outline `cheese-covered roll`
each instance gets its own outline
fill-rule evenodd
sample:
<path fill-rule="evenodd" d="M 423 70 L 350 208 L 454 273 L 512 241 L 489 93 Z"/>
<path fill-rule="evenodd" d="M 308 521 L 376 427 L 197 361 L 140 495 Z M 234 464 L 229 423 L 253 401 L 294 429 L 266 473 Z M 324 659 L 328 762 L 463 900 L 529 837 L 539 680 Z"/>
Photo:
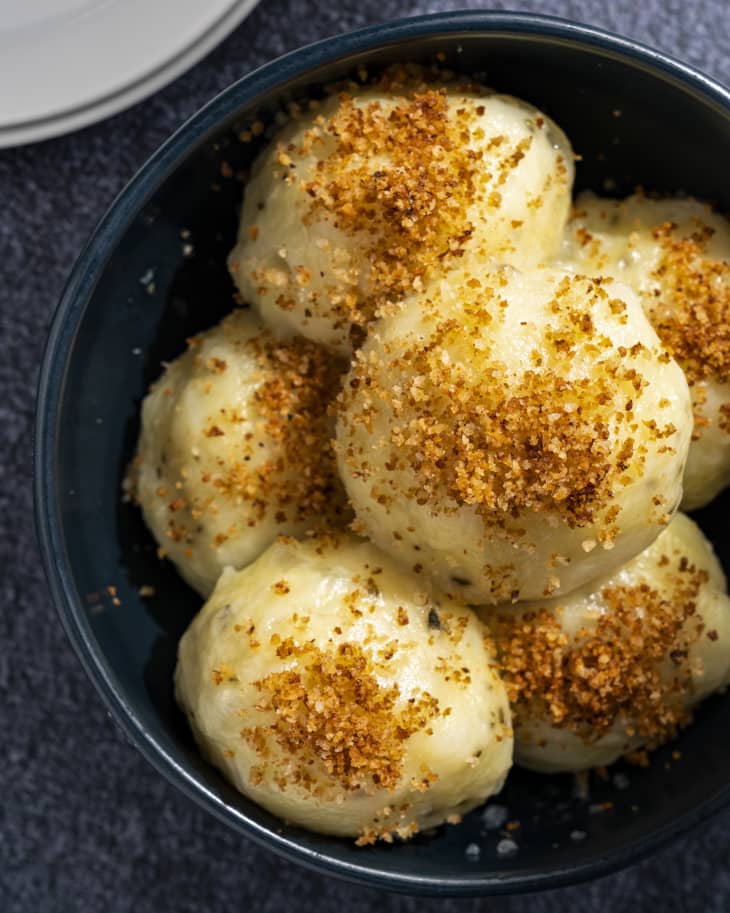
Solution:
<path fill-rule="evenodd" d="M 130 475 L 131 489 L 154 536 L 188 583 L 205 596 L 210 594 L 224 566 L 243 567 L 257 557 L 279 533 L 298 535 L 321 523 L 336 524 L 346 515 L 344 493 L 338 480 L 331 444 L 332 426 L 326 415 L 328 400 L 336 394 L 341 368 L 326 351 L 303 339 L 282 344 L 247 310 L 238 309 L 217 326 L 191 339 L 187 352 L 168 365 L 143 402 L 137 454 Z"/>
<path fill-rule="evenodd" d="M 690 198 L 655 200 L 637 194 L 622 201 L 605 200 L 588 193 L 579 196 L 563 248 L 563 262 L 583 274 L 613 276 L 639 293 L 645 310 L 661 339 L 685 371 L 689 383 L 695 417 L 694 435 L 685 472 L 682 508 L 689 510 L 705 505 L 730 483 L 730 223 L 708 206 Z"/>
<path fill-rule="evenodd" d="M 361 844 L 407 837 L 469 810 L 500 789 L 511 764 L 512 740 L 510 712 L 505 689 L 494 667 L 483 627 L 472 611 L 448 597 L 419 590 L 419 582 L 370 544 L 345 535 L 336 539 L 278 540 L 254 563 L 241 572 L 224 571 L 212 596 L 180 641 L 175 692 L 203 752 L 240 791 L 285 820 L 322 833 L 356 837 Z"/>
<path fill-rule="evenodd" d="M 516 763 L 542 772 L 575 771 L 611 763 L 623 755 L 663 744 L 690 720 L 692 706 L 730 681 L 730 606 L 724 575 L 708 541 L 690 519 L 681 513 L 647 550 L 611 576 L 593 582 L 562 599 L 502 607 L 485 614 L 499 650 L 505 680 L 514 707 Z"/>
<path fill-rule="evenodd" d="M 257 159 L 245 192 L 238 244 L 229 256 L 230 271 L 244 299 L 257 308 L 267 324 L 280 334 L 301 334 L 345 354 L 381 304 L 401 298 L 435 272 L 448 268 L 475 240 L 495 259 L 525 266 L 556 254 L 569 212 L 574 158 L 567 137 L 544 115 L 526 103 L 470 84 L 422 82 L 414 71 L 390 70 L 375 86 L 353 87 L 294 117 Z"/>
<path fill-rule="evenodd" d="M 431 576 L 443 590 L 458 591 L 471 603 L 492 603 L 566 593 L 634 556 L 651 542 L 670 519 L 681 496 L 681 481 L 692 425 L 688 391 L 682 371 L 661 346 L 635 295 L 627 288 L 553 270 L 519 272 L 508 266 L 486 273 L 478 259 L 436 281 L 373 326 L 343 385 L 337 423 L 338 466 L 357 518 L 357 528 L 407 566 Z"/>

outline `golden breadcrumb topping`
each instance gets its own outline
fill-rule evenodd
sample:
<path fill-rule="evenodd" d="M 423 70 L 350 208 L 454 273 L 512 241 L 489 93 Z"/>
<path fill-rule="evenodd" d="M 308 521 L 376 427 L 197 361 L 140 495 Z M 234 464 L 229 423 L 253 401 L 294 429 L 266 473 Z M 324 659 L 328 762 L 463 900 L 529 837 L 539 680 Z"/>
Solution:
<path fill-rule="evenodd" d="M 662 258 L 652 277 L 658 282 L 653 301 L 649 299 L 650 316 L 659 336 L 681 365 L 691 386 L 701 380 L 712 378 L 725 383 L 730 382 L 730 262 L 707 257 L 706 247 L 715 230 L 697 221 L 697 229 L 686 237 L 676 237 L 677 225 L 669 221 L 653 230 L 652 235 L 661 244 Z"/>
<path fill-rule="evenodd" d="M 716 231 L 699 218 L 694 218 L 690 229 L 669 220 L 651 229 L 651 236 L 658 244 L 660 251 L 659 263 L 650 273 L 651 286 L 642 293 L 643 302 L 648 316 L 661 340 L 682 367 L 692 390 L 692 400 L 695 413 L 694 440 L 711 421 L 704 409 L 706 394 L 701 382 L 709 380 L 730 384 L 730 260 L 713 258 L 708 253 L 708 245 Z M 595 236 L 579 224 L 572 234 L 598 270 L 610 269 L 610 264 L 599 237 Z M 730 432 L 727 416 L 730 411 L 730 402 L 720 407 L 719 426 Z M 640 241 L 639 234 L 630 234 L 628 244 L 630 252 Z M 584 210 L 575 210 L 572 219 L 585 219 L 589 214 Z M 609 222 L 609 212 L 600 212 L 601 221 Z"/>
<path fill-rule="evenodd" d="M 357 846 L 363 846 L 374 845 L 378 840 L 388 843 L 394 843 L 394 835 L 403 840 L 408 840 L 419 832 L 418 824 L 414 821 L 405 821 L 410 806 L 406 806 L 399 810 L 399 814 L 395 821 L 388 820 L 389 816 L 384 816 L 383 822 L 372 826 L 366 826 L 362 828 L 360 835 L 355 842 Z M 390 812 L 390 809 L 385 809 Z"/>
<path fill-rule="evenodd" d="M 270 756 L 269 746 L 274 739 L 283 753 L 283 760 L 274 764 L 274 769 L 285 765 L 289 781 L 317 794 L 322 775 L 312 768 L 315 764 L 337 785 L 349 791 L 377 788 L 394 790 L 402 776 L 406 741 L 439 714 L 439 701 L 426 692 L 404 699 L 397 684 L 382 686 L 376 677 L 372 659 L 357 643 L 345 642 L 324 650 L 311 642 L 300 644 L 288 637 L 277 646 L 276 653 L 281 660 L 294 660 L 293 668 L 270 674 L 253 684 L 262 695 L 256 710 L 276 715 L 274 722 L 244 729 L 241 734 L 265 759 Z"/>
<path fill-rule="evenodd" d="M 337 488 L 327 413 L 327 406 L 338 386 L 341 367 L 325 350 L 303 338 L 282 342 L 266 334 L 249 344 L 256 350 L 257 363 L 265 379 L 255 391 L 253 397 L 259 422 L 255 432 L 246 435 L 246 444 L 239 449 L 237 462 L 219 461 L 220 471 L 201 481 L 208 482 L 224 495 L 250 502 L 260 518 L 273 505 L 296 521 L 329 512 Z M 277 457 L 257 464 L 253 470 L 248 466 L 261 440 L 276 442 L 281 448 Z M 238 417 L 230 416 L 231 423 L 235 424 Z"/>
<path fill-rule="evenodd" d="M 396 491 L 374 484 L 371 497 L 385 506 L 395 497 L 411 498 L 421 505 L 438 504 L 440 510 L 473 504 L 488 523 L 497 525 L 526 511 L 558 513 L 573 527 L 592 524 L 603 510 L 604 537 L 611 542 L 620 508 L 610 505 L 615 493 L 641 476 L 647 453 L 646 442 L 669 441 L 678 429 L 671 423 L 637 420 L 634 409 L 647 383 L 639 369 L 648 352 L 641 343 L 620 347 L 594 328 L 592 313 L 604 305 L 620 316 L 626 308 L 622 301 L 610 298 L 599 282 L 581 277 L 565 277 L 557 287 L 549 307 L 553 319 L 542 349 L 532 352 L 532 367 L 515 378 L 491 350 L 490 328 L 507 305 L 498 278 L 481 276 L 466 281 L 459 319 L 443 319 L 438 289 L 422 306 L 427 320 L 432 320 L 424 336 L 413 336 L 356 354 L 352 372 L 338 403 L 345 433 L 341 442 L 344 458 L 355 476 L 366 480 L 372 474 L 371 449 L 348 441 L 357 425 L 372 433 L 379 414 L 388 414 L 389 434 L 385 464 L 388 474 L 401 473 L 413 483 Z M 575 359 L 591 361 L 590 376 L 569 379 Z"/>
<path fill-rule="evenodd" d="M 421 284 L 446 257 L 459 257 L 473 232 L 473 204 L 479 200 L 482 219 L 501 209 L 503 187 L 533 145 L 532 133 L 515 142 L 502 133 L 487 139 L 481 120 L 490 91 L 470 83 L 445 83 L 450 74 L 434 74 L 415 66 L 395 66 L 369 85 L 386 97 L 366 102 L 358 98 L 361 87 L 349 85 L 337 94 L 337 108 L 330 114 L 319 113 L 299 141 L 279 144 L 274 171 L 306 198 L 304 222 L 325 221 L 357 241 L 363 256 L 353 260 L 347 250 L 340 250 L 336 240 L 323 236 L 316 243 L 331 254 L 333 282 L 327 291 L 327 309 L 334 313 L 336 328 L 349 327 L 355 344 L 362 340 L 362 330 L 382 305 L 397 300 Z M 301 264 L 291 274 L 272 268 L 253 269 L 251 278 L 261 294 L 278 288 L 277 305 L 291 311 L 311 283 L 311 271 Z M 556 174 L 546 177 L 545 190 L 555 181 L 567 182 L 567 164 L 557 155 Z M 313 175 L 305 159 L 315 153 L 319 155 Z M 308 301 L 316 308 L 321 292 L 310 291 Z M 529 203 L 535 210 L 544 204 L 539 194 Z M 545 119 L 537 117 L 532 131 L 544 129 Z M 259 228 L 251 226 L 251 239 L 259 238 Z M 454 100 L 454 93 L 463 94 L 463 103 Z"/>
<path fill-rule="evenodd" d="M 384 300 L 398 298 L 411 289 L 415 278 L 424 276 L 438 258 L 460 249 L 473 230 L 467 219 L 468 207 L 474 198 L 481 155 L 469 147 L 473 108 L 466 106 L 457 112 L 449 112 L 446 89 L 414 91 L 391 108 L 376 100 L 360 107 L 350 95 L 342 93 L 337 112 L 324 124 L 324 129 L 335 141 L 333 150 L 324 160 L 317 178 L 306 183 L 305 192 L 311 197 L 310 220 L 325 212 L 342 231 L 362 237 L 370 270 L 369 283 L 379 289 L 374 301 L 344 300 L 341 304 L 354 322 L 362 324 L 372 317 L 375 307 Z"/>
<path fill-rule="evenodd" d="M 646 583 L 604 586 L 599 595 L 606 610 L 571 637 L 565 633 L 561 624 L 561 610 L 545 607 L 525 612 L 502 612 L 489 621 L 497 646 L 502 672 L 515 715 L 517 728 L 522 721 L 544 719 L 553 726 L 573 731 L 587 743 L 597 741 L 618 723 L 629 737 L 638 736 L 650 749 L 667 741 L 691 718 L 685 704 L 693 686 L 689 650 L 705 630 L 695 602 L 709 575 L 676 551 L 672 557 L 674 565 L 670 587 L 655 588 Z M 669 556 L 661 556 L 658 566 L 670 565 Z"/>
<path fill-rule="evenodd" d="M 342 365 L 318 345 L 300 337 L 283 343 L 264 330 L 257 338 L 241 339 L 237 327 L 240 312 L 234 312 L 222 326 L 228 344 L 245 359 L 255 359 L 250 378 L 255 387 L 248 406 L 240 407 L 236 401 L 214 409 L 200 422 L 200 442 L 193 441 L 189 459 L 174 478 L 167 463 L 167 441 L 161 448 L 158 478 L 167 480 L 158 486 L 154 495 L 166 504 L 170 514 L 166 534 L 172 541 L 195 545 L 207 522 L 215 524 L 222 508 L 234 506 L 241 509 L 241 520 L 229 528 L 219 529 L 212 541 L 214 549 L 243 534 L 271 513 L 278 523 L 340 524 L 347 507 L 335 466 L 327 407 L 339 387 Z M 196 351 L 204 344 L 205 334 L 189 340 L 189 351 L 183 358 L 194 358 L 193 374 L 173 366 L 163 378 L 172 397 L 181 397 L 193 383 L 208 396 L 233 368 L 220 358 L 204 358 Z M 139 456 L 131 468 L 129 489 L 135 497 L 140 498 L 134 478 L 140 467 Z M 203 452 L 202 439 L 210 439 Z"/>

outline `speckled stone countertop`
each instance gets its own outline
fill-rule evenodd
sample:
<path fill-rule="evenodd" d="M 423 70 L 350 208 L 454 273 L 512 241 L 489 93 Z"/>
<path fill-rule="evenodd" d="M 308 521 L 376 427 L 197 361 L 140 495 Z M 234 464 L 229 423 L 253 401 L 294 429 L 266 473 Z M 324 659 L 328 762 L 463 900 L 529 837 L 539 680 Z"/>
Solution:
<path fill-rule="evenodd" d="M 334 33 L 406 15 L 483 4 L 403 0 L 263 0 L 257 10 L 217 50 L 167 89 L 115 118 L 78 133 L 37 145 L 0 152 L 0 313 L 3 357 L 0 361 L 0 551 L 2 599 L 0 618 L 0 721 L 4 746 L 0 766 L 0 907 L 1 913 L 123 913 L 231 913 L 236 910 L 365 913 L 476 911 L 550 913 L 726 913 L 730 908 L 730 815 L 726 813 L 648 861 L 591 884 L 528 897 L 459 901 L 414 899 L 347 885 L 294 866 L 245 840 L 205 814 L 168 784 L 121 738 L 85 676 L 62 631 L 48 593 L 36 545 L 32 514 L 31 451 L 35 388 L 46 329 L 64 281 L 86 237 L 118 191 L 153 150 L 196 109 L 231 82 L 287 50 Z M 531 3 L 513 1 L 490 6 L 553 14 L 597 25 L 641 40 L 700 67 L 725 83 L 730 83 L 730 9 L 726 0 L 549 0 Z"/>

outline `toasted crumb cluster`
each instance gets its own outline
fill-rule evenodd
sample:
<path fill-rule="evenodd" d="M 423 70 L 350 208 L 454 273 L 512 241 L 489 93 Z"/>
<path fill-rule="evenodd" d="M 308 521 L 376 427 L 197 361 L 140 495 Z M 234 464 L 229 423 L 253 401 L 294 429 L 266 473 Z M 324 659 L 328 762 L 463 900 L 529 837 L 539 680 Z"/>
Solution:
<path fill-rule="evenodd" d="M 564 245 L 565 262 L 573 268 L 596 275 L 613 276 L 627 282 L 641 295 L 646 312 L 659 336 L 683 368 L 691 388 L 695 418 L 695 440 L 714 422 L 727 429 L 727 421 L 713 414 L 718 407 L 716 394 L 706 409 L 706 382 L 723 386 L 730 383 L 730 263 L 727 255 L 730 227 L 724 219 L 705 205 L 694 199 L 650 198 L 639 192 L 623 201 L 603 200 L 587 192 L 579 198 Z"/>
<path fill-rule="evenodd" d="M 347 420 L 371 429 L 374 409 L 386 407 L 393 415 L 386 469 L 411 471 L 412 485 L 396 496 L 413 498 L 419 506 L 449 498 L 455 506 L 474 505 L 489 524 L 500 525 L 500 518 L 513 517 L 525 511 L 559 513 L 572 528 L 595 523 L 597 512 L 607 508 L 616 491 L 641 475 L 649 443 L 671 438 L 678 429 L 671 423 L 637 421 L 633 406 L 647 384 L 639 368 L 647 348 L 639 342 L 627 349 L 595 331 L 591 312 L 604 301 L 617 316 L 626 310 L 625 302 L 611 297 L 598 281 L 565 275 L 548 305 L 553 322 L 546 336 L 546 346 L 531 353 L 532 368 L 515 380 L 500 353 L 491 351 L 488 328 L 507 305 L 498 281 L 475 275 L 467 281 L 474 299 L 463 304 L 463 320 L 442 318 L 438 293 L 421 304 L 425 312 L 432 312 L 437 323 L 426 340 L 418 339 L 406 348 L 385 343 L 381 357 L 372 350 L 358 356 L 339 401 L 343 413 L 356 403 Z M 354 473 L 368 476 L 369 455 L 350 446 L 343 457 Z M 575 357 L 590 358 L 596 367 L 590 376 L 568 379 Z M 460 361 L 455 355 L 472 341 L 475 349 Z M 617 534 L 614 521 L 602 533 L 607 541 Z M 373 495 L 379 502 L 394 496 L 373 488 Z M 626 430 L 617 451 L 616 427 Z M 618 507 L 609 520 L 618 518 Z"/>
<path fill-rule="evenodd" d="M 648 197 L 639 191 L 624 200 L 602 199 L 587 191 L 579 196 L 564 240 L 561 262 L 569 269 L 624 282 L 638 294 L 648 319 L 684 372 L 689 385 L 694 419 L 692 440 L 684 472 L 682 507 L 691 511 L 705 505 L 730 483 L 730 247 L 730 221 L 708 205 L 690 197 Z"/>
<path fill-rule="evenodd" d="M 691 719 L 685 698 L 692 681 L 688 650 L 704 632 L 704 622 L 696 614 L 696 600 L 701 587 L 709 580 L 707 572 L 678 555 L 661 557 L 663 563 L 675 562 L 676 572 L 674 591 L 664 593 L 645 583 L 606 586 L 599 592 L 606 609 L 592 626 L 585 626 L 572 638 L 562 631 L 560 610 L 540 609 L 515 616 L 501 612 L 491 625 L 499 653 L 502 671 L 519 727 L 520 715 L 540 715 L 554 726 L 569 729 L 587 743 L 597 741 L 619 721 L 623 723 L 628 737 L 639 736 L 650 750 L 672 738 Z"/>
<path fill-rule="evenodd" d="M 296 659 L 296 665 L 289 670 L 273 673 L 252 684 L 262 694 L 257 710 L 275 712 L 276 721 L 273 725 L 242 730 L 242 736 L 259 747 L 266 759 L 266 738 L 272 734 L 289 759 L 298 759 L 291 773 L 293 781 L 317 795 L 323 787 L 308 773 L 308 765 L 316 761 L 322 764 L 330 778 L 349 792 L 374 785 L 392 791 L 402 776 L 405 741 L 414 733 L 424 728 L 439 712 L 439 701 L 426 692 L 411 698 L 399 709 L 400 690 L 397 683 L 381 687 L 374 673 L 372 661 L 358 643 L 345 642 L 325 651 L 310 642 L 299 646 L 291 637 L 278 644 L 276 655 L 281 659 Z"/>
<path fill-rule="evenodd" d="M 180 641 L 175 691 L 201 746 L 242 792 L 291 822 L 356 839 L 361 844 L 409 837 L 477 805 L 501 787 L 512 759 L 513 739 L 509 703 L 477 616 L 462 603 L 443 595 L 414 590 L 414 578 L 370 544 L 341 531 L 338 536 L 277 539 L 258 559 L 239 572 L 224 571 L 213 594 Z"/>
<path fill-rule="evenodd" d="M 682 366 L 691 387 L 701 380 L 713 378 L 723 383 L 730 383 L 730 261 L 708 258 L 705 248 L 715 231 L 697 220 L 697 228 L 690 236 L 676 237 L 677 223 L 666 222 L 652 231 L 652 237 L 661 244 L 662 258 L 651 277 L 658 282 L 653 301 L 648 302 L 652 322 L 662 340 Z"/>
<path fill-rule="evenodd" d="M 377 100 L 358 106 L 352 94 L 341 92 L 336 112 L 328 118 L 318 116 L 312 129 L 305 131 L 303 144 L 295 149 L 280 147 L 278 159 L 281 166 L 296 168 L 291 153 L 301 156 L 324 144 L 324 136 L 332 141 L 332 150 L 319 160 L 315 179 L 304 181 L 299 187 L 311 200 L 304 224 L 326 213 L 341 231 L 356 236 L 364 251 L 369 271 L 368 284 L 373 294 L 364 296 L 360 293 L 361 267 L 353 264 L 341 277 L 341 288 L 330 296 L 340 323 L 364 326 L 372 318 L 378 306 L 402 296 L 445 255 L 457 255 L 474 228 L 466 217 L 478 186 L 488 179 L 483 160 L 484 152 L 469 147 L 470 129 L 475 113 L 469 106 L 450 112 L 445 88 L 409 87 L 391 82 L 388 88 L 405 93 L 392 108 Z M 525 153 L 520 149 L 498 165 L 502 182 Z M 297 269 L 297 283 L 305 288 L 311 278 L 303 265 Z M 277 302 L 284 310 L 294 307 L 294 300 L 283 290 Z M 295 169 L 288 180 L 299 181 Z M 499 206 L 499 196 L 496 192 L 492 204 Z M 373 161 L 383 161 L 376 169 Z"/>
<path fill-rule="evenodd" d="M 360 344 L 366 327 L 382 307 L 397 301 L 457 261 L 477 239 L 485 243 L 487 258 L 534 263 L 556 252 L 567 216 L 573 173 L 572 153 L 563 132 L 531 106 L 478 85 L 415 66 L 397 66 L 364 85 L 346 83 L 313 107 L 297 108 L 288 123 L 256 161 L 244 199 L 238 242 L 229 258 L 229 267 L 243 297 L 259 310 L 265 322 L 283 333 L 299 332 L 345 354 Z"/>
<path fill-rule="evenodd" d="M 347 521 L 346 501 L 335 466 L 327 408 L 339 385 L 342 365 L 325 350 L 305 339 L 277 340 L 248 310 L 233 311 L 221 324 L 189 340 L 189 350 L 169 365 L 142 405 L 142 428 L 137 455 L 129 473 L 128 492 L 140 505 L 163 553 L 176 563 L 190 584 L 207 596 L 225 565 L 239 567 L 254 559 L 280 532 L 298 535 L 320 526 L 336 527 Z"/>
<path fill-rule="evenodd" d="M 247 432 L 242 443 L 237 441 L 236 458 L 218 457 L 216 469 L 199 471 L 199 480 L 209 493 L 203 497 L 197 492 L 191 499 L 179 494 L 187 488 L 190 471 L 184 471 L 171 489 L 167 484 L 158 487 L 157 496 L 168 504 L 169 518 L 166 534 L 171 541 L 190 541 L 200 520 L 217 514 L 221 501 L 250 505 L 251 513 L 245 523 L 251 527 L 275 505 L 278 522 L 299 522 L 310 517 L 329 519 L 332 510 L 342 514 L 341 498 L 336 497 L 336 473 L 333 462 L 327 408 L 339 380 L 339 365 L 317 346 L 302 338 L 281 342 L 266 334 L 248 343 L 256 349 L 256 362 L 268 378 L 254 391 L 253 398 L 259 418 L 258 428 Z M 246 419 L 234 410 L 223 408 L 209 419 L 203 434 L 209 438 L 235 434 L 235 426 Z M 263 434 L 278 445 L 276 456 L 250 468 Z M 228 369 L 224 360 L 205 364 L 196 356 L 198 370 L 221 374 Z M 220 532 L 215 545 L 222 545 L 230 535 Z M 193 351 L 199 343 L 197 336 L 189 341 Z M 291 473 L 287 470 L 296 465 L 299 471 Z M 175 392 L 174 387 L 169 387 L 171 397 Z"/>
<path fill-rule="evenodd" d="M 298 521 L 308 516 L 326 515 L 333 506 L 336 473 L 333 468 L 327 406 L 339 382 L 340 365 L 319 347 L 300 337 L 284 343 L 268 336 L 254 342 L 258 364 L 268 377 L 254 393 L 253 398 L 259 415 L 263 421 L 262 432 L 271 440 L 280 444 L 281 450 L 276 459 L 267 461 L 252 471 L 246 466 L 256 447 L 256 435 L 252 432 L 246 435 L 246 446 L 240 450 L 240 461 L 231 465 L 221 464 L 221 474 L 202 479 L 224 495 L 251 502 L 261 516 L 272 503 L 291 514 L 293 520 Z M 298 466 L 297 474 L 284 476 L 284 470 L 293 466 Z M 223 415 L 224 422 L 236 423 L 235 416 Z"/>

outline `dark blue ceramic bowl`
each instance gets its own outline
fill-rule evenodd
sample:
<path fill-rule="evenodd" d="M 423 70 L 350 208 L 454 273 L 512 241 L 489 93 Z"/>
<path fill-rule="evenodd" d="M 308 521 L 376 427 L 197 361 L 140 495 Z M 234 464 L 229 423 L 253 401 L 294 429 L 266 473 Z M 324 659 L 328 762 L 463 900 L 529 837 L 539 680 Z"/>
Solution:
<path fill-rule="evenodd" d="M 685 190 L 730 208 L 727 166 L 730 154 L 730 94 L 707 77 L 650 49 L 588 27 L 533 15 L 469 12 L 429 16 L 388 24 L 327 40 L 270 63 L 234 85 L 187 123 L 154 155 L 114 203 L 79 258 L 54 318 L 40 381 L 36 449 L 37 522 L 48 576 L 64 625 L 90 677 L 127 736 L 162 774 L 196 801 L 244 835 L 296 861 L 335 875 L 386 888 L 434 894 L 482 894 L 531 890 L 587 879 L 628 864 L 708 817 L 730 799 L 730 698 L 717 697 L 701 708 L 696 723 L 645 770 L 618 768 L 607 781 L 593 779 L 589 799 L 576 797 L 571 777 L 542 777 L 515 770 L 499 800 L 520 823 L 514 855 L 498 854 L 499 832 L 485 831 L 478 811 L 461 823 L 404 845 L 363 848 L 286 826 L 235 792 L 199 756 L 172 697 L 172 676 L 178 638 L 199 607 L 199 600 L 155 554 L 155 548 L 136 511 L 120 500 L 120 481 L 137 437 L 139 401 L 164 360 L 178 355 L 188 335 L 215 322 L 230 308 L 232 291 L 224 259 L 234 240 L 241 185 L 221 174 L 221 162 L 244 171 L 256 148 L 238 142 L 237 129 L 258 114 L 266 119 L 288 99 L 305 97 L 364 63 L 372 68 L 397 60 L 430 61 L 441 51 L 451 66 L 540 106 L 566 130 L 581 158 L 578 186 L 626 194 L 638 184 L 657 190 Z M 730 562 L 726 499 L 721 499 L 700 518 L 727 567 Z M 181 231 L 188 230 L 195 254 L 184 257 Z M 156 596 L 142 601 L 137 591 L 144 584 L 155 586 Z M 478 859 L 464 850 L 472 842 L 481 849 Z M 117 605 L 107 587 L 116 587 Z"/>

